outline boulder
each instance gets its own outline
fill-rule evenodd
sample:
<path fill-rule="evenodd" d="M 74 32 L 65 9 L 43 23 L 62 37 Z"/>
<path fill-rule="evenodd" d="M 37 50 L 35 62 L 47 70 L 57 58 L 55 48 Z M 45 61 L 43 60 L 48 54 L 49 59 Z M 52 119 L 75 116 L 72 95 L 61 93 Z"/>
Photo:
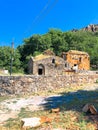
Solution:
<path fill-rule="evenodd" d="M 86 104 L 82 109 L 82 111 L 86 113 L 87 112 L 89 112 L 94 115 L 97 115 L 98 113 L 95 107 L 93 106 L 95 105 L 90 104 Z"/>
<path fill-rule="evenodd" d="M 38 127 L 42 124 L 46 122 L 51 122 L 51 119 L 47 117 L 43 116 L 44 117 L 39 117 L 25 118 L 21 119 L 21 128 L 23 129 L 30 128 L 34 128 Z"/>
<path fill-rule="evenodd" d="M 51 111 L 52 113 L 56 113 L 60 112 L 60 108 L 52 108 Z"/>

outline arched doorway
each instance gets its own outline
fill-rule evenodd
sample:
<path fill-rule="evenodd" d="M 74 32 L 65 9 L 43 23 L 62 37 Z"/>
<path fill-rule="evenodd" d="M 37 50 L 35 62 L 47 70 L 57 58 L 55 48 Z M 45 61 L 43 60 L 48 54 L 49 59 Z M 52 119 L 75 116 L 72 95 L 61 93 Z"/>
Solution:
<path fill-rule="evenodd" d="M 45 69 L 44 65 L 40 64 L 38 66 L 38 75 L 45 75 Z"/>

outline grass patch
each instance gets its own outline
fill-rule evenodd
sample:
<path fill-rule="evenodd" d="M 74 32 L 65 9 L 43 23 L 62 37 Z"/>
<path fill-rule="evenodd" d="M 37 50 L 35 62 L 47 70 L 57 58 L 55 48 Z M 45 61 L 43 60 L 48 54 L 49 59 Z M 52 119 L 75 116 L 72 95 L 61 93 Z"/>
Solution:
<path fill-rule="evenodd" d="M 9 99 L 9 96 L 0 96 L 0 102 L 4 101 L 5 100 Z"/>

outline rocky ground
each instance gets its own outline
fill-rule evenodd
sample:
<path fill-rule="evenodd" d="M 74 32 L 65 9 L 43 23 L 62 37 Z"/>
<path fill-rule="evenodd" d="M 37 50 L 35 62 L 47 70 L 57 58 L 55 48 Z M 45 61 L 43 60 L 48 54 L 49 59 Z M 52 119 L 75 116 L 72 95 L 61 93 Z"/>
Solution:
<path fill-rule="evenodd" d="M 86 96 L 84 93 L 82 96 L 81 92 L 85 92 L 86 90 L 86 94 L 88 91 L 88 93 L 97 89 L 98 89 L 98 84 L 91 84 L 93 85 L 84 86 L 82 91 L 70 92 L 68 95 L 67 93 L 61 94 L 49 96 L 30 96 L 25 98 L 21 97 L 23 98 L 17 98 L 7 99 L 3 101 L 0 102 L 0 124 L 3 125 L 7 119 L 8 120 L 10 118 L 17 118 L 18 113 L 20 112 L 21 108 L 26 108 L 33 111 L 38 110 L 44 109 L 47 105 L 49 109 L 55 107 L 59 107 L 59 105 L 65 102 L 70 102 L 73 98 L 74 96 L 81 100 L 85 99 L 86 97 Z M 88 97 L 89 99 L 89 95 L 87 95 Z M 96 93 L 95 96 L 96 98 Z M 51 103 L 50 101 L 51 99 Z"/>

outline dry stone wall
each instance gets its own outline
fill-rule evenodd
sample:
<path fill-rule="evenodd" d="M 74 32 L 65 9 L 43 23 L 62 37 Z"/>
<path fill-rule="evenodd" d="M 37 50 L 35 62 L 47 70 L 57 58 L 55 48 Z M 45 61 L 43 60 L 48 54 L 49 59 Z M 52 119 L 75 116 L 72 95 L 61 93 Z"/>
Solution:
<path fill-rule="evenodd" d="M 69 75 L 53 76 L 33 76 L 35 75 L 31 76 L 30 75 L 26 76 L 0 76 L 0 93 L 1 97 L 2 95 L 17 94 L 15 95 L 19 94 L 34 93 L 41 91 L 48 91 L 53 90 L 59 88 L 63 88 L 68 86 L 69 87 L 73 85 L 73 87 L 77 85 L 80 85 L 86 83 L 92 83 L 96 82 L 96 81 L 98 78 L 98 74 L 90 75 L 82 75 L 84 74 L 80 75 L 75 74 L 73 75 Z"/>

